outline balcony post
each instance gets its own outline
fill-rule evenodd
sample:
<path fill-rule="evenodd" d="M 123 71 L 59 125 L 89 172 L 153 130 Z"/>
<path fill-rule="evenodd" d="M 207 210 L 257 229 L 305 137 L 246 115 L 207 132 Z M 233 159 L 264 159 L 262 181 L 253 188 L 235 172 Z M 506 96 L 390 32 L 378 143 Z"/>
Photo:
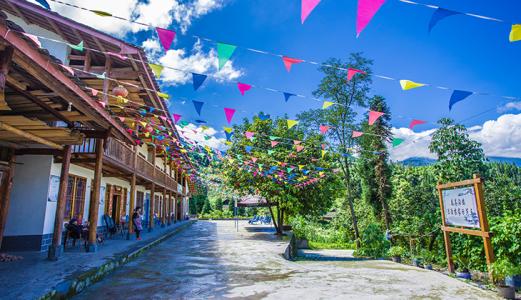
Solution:
<path fill-rule="evenodd" d="M 130 236 L 133 232 L 133 222 L 132 218 L 134 211 L 135 207 L 136 191 L 136 174 L 135 172 L 137 160 L 137 152 L 138 154 L 137 146 L 133 146 L 132 148 L 134 152 L 133 155 L 133 163 L 132 167 L 133 173 L 131 177 L 130 199 L 129 208 L 129 218 L 128 223 L 127 240 L 129 240 Z"/>
<path fill-rule="evenodd" d="M 88 252 L 97 252 L 97 230 L 98 216 L 100 200 L 101 184 L 103 163 L 104 147 L 104 139 L 97 139 L 96 146 L 96 159 L 93 184 L 93 189 L 92 198 L 90 202 L 89 213 L 89 225 L 88 248 Z"/>
<path fill-rule="evenodd" d="M 154 145 L 151 150 L 152 150 L 152 156 L 151 154 L 152 160 L 153 170 L 152 179 L 153 181 L 151 185 L 151 192 L 149 204 L 149 223 L 148 230 L 149 232 L 153 231 L 155 219 L 154 221 L 155 197 L 155 183 L 156 163 L 156 149 Z"/>
<path fill-rule="evenodd" d="M 9 152 L 9 160 L 7 173 L 0 181 L 3 180 L 4 181 L 4 185 L 3 189 L 0 189 L 0 249 L 1 247 L 6 224 L 7 222 L 7 218 L 9 209 L 10 201 L 10 197 L 12 186 L 14 174 L 14 170 L 16 161 L 15 160 L 15 152 L 12 148 Z"/>

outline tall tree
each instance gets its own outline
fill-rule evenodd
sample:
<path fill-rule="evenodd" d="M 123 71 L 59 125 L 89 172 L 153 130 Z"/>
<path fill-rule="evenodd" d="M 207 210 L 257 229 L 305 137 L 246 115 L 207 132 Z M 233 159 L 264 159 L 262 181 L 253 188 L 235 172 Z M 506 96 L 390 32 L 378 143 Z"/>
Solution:
<path fill-rule="evenodd" d="M 349 158 L 350 149 L 356 144 L 356 140 L 352 138 L 352 132 L 357 129 L 355 122 L 357 114 L 355 110 L 360 107 L 366 107 L 368 102 L 368 95 L 372 81 L 370 76 L 372 61 L 364 57 L 359 53 L 352 53 L 346 61 L 333 58 L 326 61 L 319 69 L 324 75 L 318 87 L 313 93 L 315 97 L 336 103 L 329 108 L 322 110 L 313 110 L 302 113 L 298 117 L 308 130 L 317 130 L 321 124 L 325 124 L 332 127 L 326 134 L 331 146 L 336 154 L 335 158 L 341 169 L 345 188 L 345 199 L 350 211 L 353 229 L 357 247 L 360 246 L 360 236 L 354 202 L 355 196 L 352 192 L 354 184 L 352 180 L 352 174 L 354 166 L 353 160 Z M 349 68 L 363 71 L 356 74 L 348 81 L 346 72 Z"/>
<path fill-rule="evenodd" d="M 375 211 L 375 214 L 382 217 L 387 230 L 390 230 L 391 216 L 389 209 L 388 201 L 391 191 L 390 181 L 391 169 L 388 162 L 389 156 L 387 145 L 392 139 L 391 127 L 390 122 L 391 118 L 390 109 L 382 96 L 375 96 L 370 99 L 369 105 L 370 110 L 385 113 L 381 117 L 376 120 L 373 125 L 369 125 L 366 118 L 361 125 L 362 130 L 364 133 L 359 142 L 361 150 L 359 164 L 359 170 L 362 181 L 362 195 L 365 201 L 371 205 Z"/>
<path fill-rule="evenodd" d="M 439 180 L 444 182 L 457 181 L 471 178 L 473 174 L 478 173 L 485 176 L 486 168 L 485 164 L 486 160 L 483 150 L 480 143 L 471 139 L 470 138 L 466 128 L 460 124 L 455 124 L 452 119 L 442 118 L 437 122 L 441 127 L 434 133 L 429 148 L 430 152 L 437 155 L 437 161 L 435 165 L 436 172 Z"/>

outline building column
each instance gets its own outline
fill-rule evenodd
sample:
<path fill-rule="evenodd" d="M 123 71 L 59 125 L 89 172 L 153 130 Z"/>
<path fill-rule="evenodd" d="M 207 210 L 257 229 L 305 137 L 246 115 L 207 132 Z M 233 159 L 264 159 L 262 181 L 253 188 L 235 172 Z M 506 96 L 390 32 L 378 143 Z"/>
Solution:
<path fill-rule="evenodd" d="M 148 232 L 150 232 L 153 230 L 154 226 L 154 212 L 155 194 L 155 183 L 152 183 L 151 185 L 151 189 L 149 205 L 149 217 Z"/>
<path fill-rule="evenodd" d="M 172 223 L 172 217 L 171 219 L 172 213 L 172 199 L 171 194 L 172 194 L 170 190 L 168 192 L 168 214 L 167 218 L 168 222 L 168 226 L 170 226 Z"/>
<path fill-rule="evenodd" d="M 162 206 L 162 210 L 163 212 L 161 216 L 161 227 L 165 227 L 166 223 L 167 206 L 166 189 L 165 187 L 163 190 Z"/>
<path fill-rule="evenodd" d="M 88 248 L 88 252 L 97 252 L 97 230 L 98 216 L 100 200 L 101 184 L 103 163 L 104 147 L 104 139 L 97 139 L 96 144 L 96 158 L 94 174 L 92 198 L 90 202 L 89 211 L 89 227 Z M 110 199 L 106 199 L 106 201 L 110 201 Z"/>
<path fill-rule="evenodd" d="M 55 212 L 55 218 L 53 234 L 52 243 L 49 247 L 48 252 L 48 259 L 55 261 L 61 256 L 63 250 L 62 239 L 63 226 L 65 206 L 66 206 L 66 196 L 68 184 L 70 163 L 72 148 L 70 145 L 66 145 L 63 150 L 61 171 L 56 211 Z"/>
<path fill-rule="evenodd" d="M 129 218 L 128 223 L 127 240 L 131 239 L 130 238 L 130 236 L 133 232 L 133 216 L 135 204 L 136 192 L 136 177 L 135 173 L 134 173 L 131 178 L 130 198 L 129 209 Z"/>
<path fill-rule="evenodd" d="M 7 217 L 10 203 L 10 193 L 12 188 L 13 174 L 14 174 L 15 158 L 14 150 L 12 148 L 9 152 L 9 163 L 8 168 L 7 178 L 1 180 L 5 180 L 4 190 L 0 190 L 1 193 L 0 196 L 0 248 L 1 248 L 5 227 L 7 221 Z"/>

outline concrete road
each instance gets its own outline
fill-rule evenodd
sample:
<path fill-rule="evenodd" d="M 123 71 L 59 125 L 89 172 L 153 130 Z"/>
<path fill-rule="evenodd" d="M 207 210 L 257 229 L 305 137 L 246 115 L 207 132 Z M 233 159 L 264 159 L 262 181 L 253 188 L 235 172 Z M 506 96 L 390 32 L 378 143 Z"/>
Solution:
<path fill-rule="evenodd" d="M 156 247 L 80 294 L 77 299 L 285 299 L 465 299 L 494 299 L 495 295 L 439 273 L 384 261 L 318 262 L 288 262 L 281 255 L 288 243 L 276 238 L 271 230 L 260 226 L 247 226 L 247 222 L 241 222 L 237 233 L 233 221 L 199 221 L 189 229 Z"/>

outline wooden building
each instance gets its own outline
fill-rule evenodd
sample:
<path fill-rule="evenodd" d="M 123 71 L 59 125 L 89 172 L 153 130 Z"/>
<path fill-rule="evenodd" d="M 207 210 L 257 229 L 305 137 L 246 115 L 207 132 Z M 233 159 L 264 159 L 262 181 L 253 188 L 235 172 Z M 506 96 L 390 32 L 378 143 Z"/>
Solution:
<path fill-rule="evenodd" d="M 74 217 L 84 223 L 96 224 L 96 230 L 89 230 L 88 251 L 96 251 L 96 235 L 104 231 L 104 215 L 112 217 L 116 223 L 128 221 L 135 207 L 144 207 L 146 224 L 151 231 L 155 220 L 163 226 L 184 218 L 187 212 L 190 190 L 193 186 L 187 173 L 193 172 L 185 151 L 181 151 L 178 135 L 144 52 L 140 48 L 22 0 L 0 1 L 0 245 L 2 250 L 27 250 L 48 251 L 50 259 L 56 259 L 61 254 L 64 223 Z M 144 127 L 167 133 L 168 141 L 154 139 Z M 70 47 L 81 43 L 85 49 Z"/>

